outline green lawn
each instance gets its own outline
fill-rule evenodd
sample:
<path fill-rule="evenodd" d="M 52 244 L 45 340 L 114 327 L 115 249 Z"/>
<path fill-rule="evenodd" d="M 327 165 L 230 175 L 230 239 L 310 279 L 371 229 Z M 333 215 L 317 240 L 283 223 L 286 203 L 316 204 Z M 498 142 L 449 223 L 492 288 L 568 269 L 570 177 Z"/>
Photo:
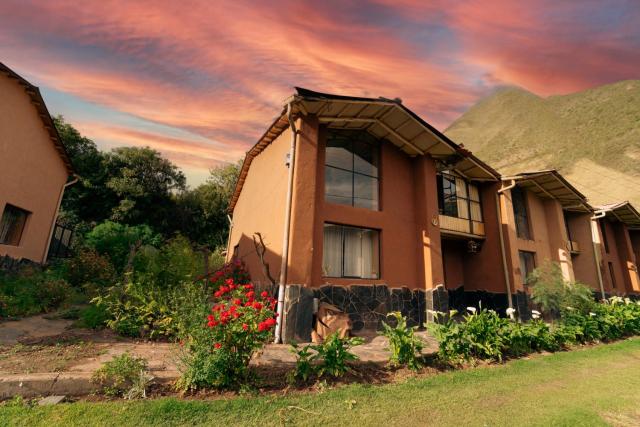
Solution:
<path fill-rule="evenodd" d="M 506 425 L 510 426 L 529 425 L 638 425 L 640 421 L 640 366 L 640 337 L 608 345 L 515 361 L 502 365 L 453 372 L 391 385 L 379 386 L 356 385 L 329 390 L 319 394 L 298 394 L 287 397 L 241 397 L 224 400 L 202 401 L 167 399 L 131 402 L 89 403 L 74 403 L 41 408 L 0 407 L 0 425 L 221 425 L 225 426 L 248 425 L 340 425 Z"/>

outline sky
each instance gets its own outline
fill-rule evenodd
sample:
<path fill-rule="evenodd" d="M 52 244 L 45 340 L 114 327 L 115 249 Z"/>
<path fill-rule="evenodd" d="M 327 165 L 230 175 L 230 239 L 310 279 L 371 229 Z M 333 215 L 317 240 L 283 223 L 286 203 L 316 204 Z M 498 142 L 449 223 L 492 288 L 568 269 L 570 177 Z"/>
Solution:
<path fill-rule="evenodd" d="M 486 0 L 254 1 L 232 1 L 42 0 L 0 0 L 0 61 L 40 88 L 51 113 L 61 115 L 104 150 L 119 146 L 150 146 L 182 168 L 192 187 L 204 181 L 210 168 L 242 158 L 279 112 L 295 86 L 344 95 L 402 98 L 403 103 L 442 131 L 479 99 L 502 85 L 517 85 L 542 96 L 570 93 L 619 80 L 640 78 L 640 0 Z"/>

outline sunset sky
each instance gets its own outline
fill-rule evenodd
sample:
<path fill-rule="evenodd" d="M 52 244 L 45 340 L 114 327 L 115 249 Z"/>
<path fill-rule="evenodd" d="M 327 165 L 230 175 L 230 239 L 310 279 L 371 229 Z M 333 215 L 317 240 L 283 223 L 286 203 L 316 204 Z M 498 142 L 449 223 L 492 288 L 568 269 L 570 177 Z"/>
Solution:
<path fill-rule="evenodd" d="M 442 130 L 481 97 L 500 85 L 518 85 L 540 95 L 564 94 L 623 79 L 640 78 L 640 0 L 519 1 L 507 0 L 464 1 L 424 0 L 324 1 L 132 1 L 0 0 L 0 61 L 40 88 L 52 114 L 61 114 L 103 149 L 124 145 L 151 146 L 183 168 L 192 186 L 202 182 L 213 165 L 239 159 L 267 127 L 295 86 L 349 95 L 399 97 L 410 108 Z"/>

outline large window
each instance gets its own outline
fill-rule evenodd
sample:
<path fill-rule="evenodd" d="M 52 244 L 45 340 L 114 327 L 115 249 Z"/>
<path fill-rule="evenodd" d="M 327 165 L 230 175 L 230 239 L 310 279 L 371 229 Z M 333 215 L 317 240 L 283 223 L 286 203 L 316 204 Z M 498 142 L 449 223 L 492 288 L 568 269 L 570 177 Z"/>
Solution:
<path fill-rule="evenodd" d="M 325 201 L 333 203 L 378 210 L 379 206 L 379 146 L 376 139 L 364 132 L 338 131 L 330 131 L 327 138 L 325 168 Z"/>
<path fill-rule="evenodd" d="M 441 173 L 437 177 L 439 213 L 446 216 L 455 217 L 480 222 L 482 221 L 482 212 L 479 192 L 477 186 L 467 182 L 463 179 L 446 173 Z"/>
<path fill-rule="evenodd" d="M 344 277 L 353 278 L 376 279 L 380 278 L 379 269 L 379 231 L 370 229 L 330 224 L 324 224 L 323 262 L 323 276 L 328 277 Z"/>
<path fill-rule="evenodd" d="M 525 198 L 525 194 L 523 190 L 517 186 L 511 189 L 512 202 L 514 213 L 517 237 L 522 239 L 531 240 L 531 236 L 528 211 Z"/>
<path fill-rule="evenodd" d="M 0 244 L 18 246 L 20 243 L 21 238 L 27 219 L 29 212 L 9 204 L 7 204 L 4 209 L 0 222 Z"/>
<path fill-rule="evenodd" d="M 526 284 L 526 280 L 528 276 L 535 268 L 535 255 L 533 252 L 523 251 L 519 251 L 519 255 L 520 267 L 523 283 Z"/>

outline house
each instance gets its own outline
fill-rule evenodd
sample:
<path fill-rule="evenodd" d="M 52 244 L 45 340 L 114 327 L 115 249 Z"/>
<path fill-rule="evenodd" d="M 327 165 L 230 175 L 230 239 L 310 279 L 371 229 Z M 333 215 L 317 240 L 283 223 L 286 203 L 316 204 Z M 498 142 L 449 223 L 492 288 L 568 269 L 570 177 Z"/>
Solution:
<path fill-rule="evenodd" d="M 332 304 L 349 314 L 355 331 L 378 328 L 388 311 L 401 310 L 414 325 L 424 323 L 426 309 L 448 310 L 448 289 L 464 284 L 471 291 L 504 290 L 504 274 L 500 266 L 500 244 L 497 231 L 499 225 L 496 193 L 500 185 L 500 175 L 462 147 L 454 143 L 403 105 L 400 100 L 338 96 L 297 88 L 281 113 L 246 156 L 230 208 L 232 216 L 228 256 L 240 258 L 247 266 L 255 282 L 269 282 L 263 265 L 268 264 L 271 275 L 286 286 L 285 339 L 306 339 L 311 328 L 313 298 Z M 263 258 L 258 256 L 254 242 L 255 233 L 260 233 L 266 248 Z"/>
<path fill-rule="evenodd" d="M 26 259 L 36 262 L 45 262 L 49 245 L 63 193 L 73 172 L 72 165 L 56 130 L 54 124 L 38 89 L 0 62 L 0 256 L 8 256 L 15 259 Z"/>
<path fill-rule="evenodd" d="M 594 228 L 594 243 L 598 256 L 599 278 L 602 282 L 603 294 L 610 295 L 640 295 L 640 277 L 638 273 L 638 261 L 640 257 L 640 213 L 628 202 L 619 203 L 595 207 L 596 211 L 595 218 L 597 224 Z"/>
<path fill-rule="evenodd" d="M 618 290 L 627 294 L 639 290 L 634 258 L 640 251 L 640 228 L 636 211 L 628 204 L 594 209 L 583 195 L 555 170 L 535 171 L 504 177 L 430 125 L 396 99 L 339 96 L 297 88 L 281 112 L 245 158 L 230 206 L 232 221 L 227 254 L 244 262 L 256 284 L 279 284 L 279 322 L 275 336 L 284 340 L 309 340 L 315 304 L 326 302 L 349 314 L 355 333 L 378 329 L 389 311 L 401 311 L 410 324 L 419 325 L 432 319 L 433 311 L 464 310 L 469 305 L 505 312 L 506 307 L 515 307 L 522 318 L 528 318 L 531 306 L 525 277 L 535 268 L 547 261 L 559 263 L 564 279 L 584 282 L 602 295 Z M 593 237 L 595 221 L 599 216 L 616 251 L 603 249 Z M 601 281 L 600 262 L 612 264 L 618 288 Z"/>

